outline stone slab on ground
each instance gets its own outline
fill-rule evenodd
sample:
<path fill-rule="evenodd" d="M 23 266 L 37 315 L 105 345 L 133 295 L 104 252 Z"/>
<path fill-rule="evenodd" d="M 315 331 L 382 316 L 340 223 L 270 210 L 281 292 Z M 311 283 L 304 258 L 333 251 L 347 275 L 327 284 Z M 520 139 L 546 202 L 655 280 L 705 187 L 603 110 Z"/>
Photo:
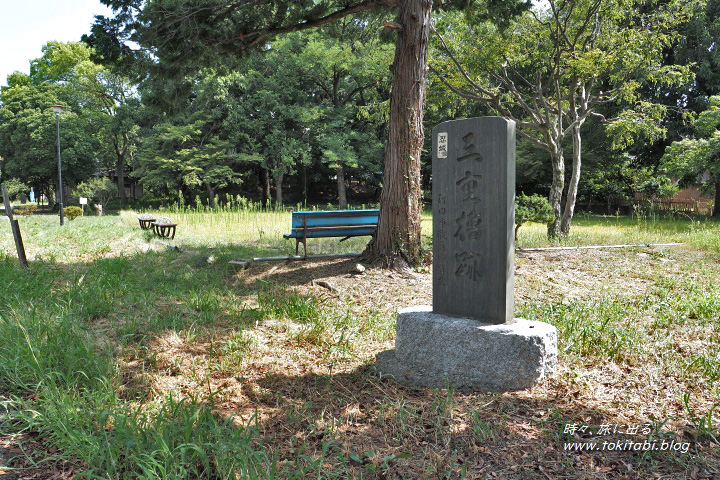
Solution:
<path fill-rule="evenodd" d="M 398 381 L 430 387 L 445 388 L 450 384 L 457 388 L 465 388 L 488 391 L 509 391 L 526 389 L 552 374 L 557 360 L 557 332 L 555 327 L 546 323 L 521 319 L 512 324 L 497 325 L 481 323 L 474 319 L 451 317 L 432 312 L 432 306 L 405 308 L 398 313 L 395 349 L 382 352 L 377 355 L 376 369 L 381 376 L 390 376 Z"/>

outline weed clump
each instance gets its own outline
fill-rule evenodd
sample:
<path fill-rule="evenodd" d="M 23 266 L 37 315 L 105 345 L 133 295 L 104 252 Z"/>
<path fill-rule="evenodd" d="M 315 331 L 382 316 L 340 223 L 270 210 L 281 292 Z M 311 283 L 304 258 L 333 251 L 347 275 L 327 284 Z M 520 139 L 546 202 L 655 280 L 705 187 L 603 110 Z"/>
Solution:
<path fill-rule="evenodd" d="M 64 208 L 64 212 L 65 216 L 67 216 L 69 220 L 73 220 L 83 214 L 82 208 L 77 206 L 69 206 Z"/>

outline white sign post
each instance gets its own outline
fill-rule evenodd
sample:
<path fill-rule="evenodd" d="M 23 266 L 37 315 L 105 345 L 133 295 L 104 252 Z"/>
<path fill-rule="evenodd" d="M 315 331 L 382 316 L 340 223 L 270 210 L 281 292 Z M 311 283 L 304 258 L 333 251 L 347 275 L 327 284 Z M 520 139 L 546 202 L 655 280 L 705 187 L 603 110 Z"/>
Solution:
<path fill-rule="evenodd" d="M 84 216 L 84 206 L 87 205 L 88 201 L 88 199 L 84 197 L 80 197 L 79 200 L 81 206 L 82 212 L 82 216 Z"/>

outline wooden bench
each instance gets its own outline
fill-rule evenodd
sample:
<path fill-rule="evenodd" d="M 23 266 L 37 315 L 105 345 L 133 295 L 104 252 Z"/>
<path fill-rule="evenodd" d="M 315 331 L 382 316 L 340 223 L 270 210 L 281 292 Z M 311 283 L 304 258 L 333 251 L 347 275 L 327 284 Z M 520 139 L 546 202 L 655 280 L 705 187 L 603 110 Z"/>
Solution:
<path fill-rule="evenodd" d="M 151 224 L 153 230 L 155 234 L 161 237 L 166 238 L 173 239 L 176 231 L 177 224 L 173 223 L 168 217 L 159 217 Z"/>
<path fill-rule="evenodd" d="M 152 225 L 155 221 L 155 219 L 153 215 L 149 214 L 142 214 L 138 216 L 138 219 L 141 229 L 146 230 L 151 229 Z"/>
<path fill-rule="evenodd" d="M 296 255 L 298 254 L 299 244 L 303 242 L 305 255 L 307 257 L 306 238 L 344 237 L 340 241 L 357 236 L 371 236 L 375 234 L 377 228 L 379 209 L 364 210 L 320 211 L 310 211 L 292 212 L 292 218 L 291 233 L 284 235 L 284 238 L 296 238 Z"/>

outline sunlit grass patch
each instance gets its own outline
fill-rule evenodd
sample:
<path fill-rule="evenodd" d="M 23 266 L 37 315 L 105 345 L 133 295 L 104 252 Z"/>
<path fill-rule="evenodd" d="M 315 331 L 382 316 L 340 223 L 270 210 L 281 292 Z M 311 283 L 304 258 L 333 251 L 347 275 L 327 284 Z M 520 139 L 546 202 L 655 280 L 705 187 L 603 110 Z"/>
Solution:
<path fill-rule="evenodd" d="M 695 219 L 683 217 L 662 217 L 657 215 L 646 217 L 604 216 L 599 215 L 577 214 L 573 220 L 569 236 L 551 241 L 547 239 L 547 228 L 545 224 L 530 223 L 519 228 L 517 247 L 522 248 L 553 246 L 609 245 L 626 244 L 635 244 L 678 243 L 690 242 L 699 247 L 701 242 L 705 247 L 720 245 L 720 241 L 713 241 L 713 235 L 720 233 L 720 225 L 713 219 Z"/>

